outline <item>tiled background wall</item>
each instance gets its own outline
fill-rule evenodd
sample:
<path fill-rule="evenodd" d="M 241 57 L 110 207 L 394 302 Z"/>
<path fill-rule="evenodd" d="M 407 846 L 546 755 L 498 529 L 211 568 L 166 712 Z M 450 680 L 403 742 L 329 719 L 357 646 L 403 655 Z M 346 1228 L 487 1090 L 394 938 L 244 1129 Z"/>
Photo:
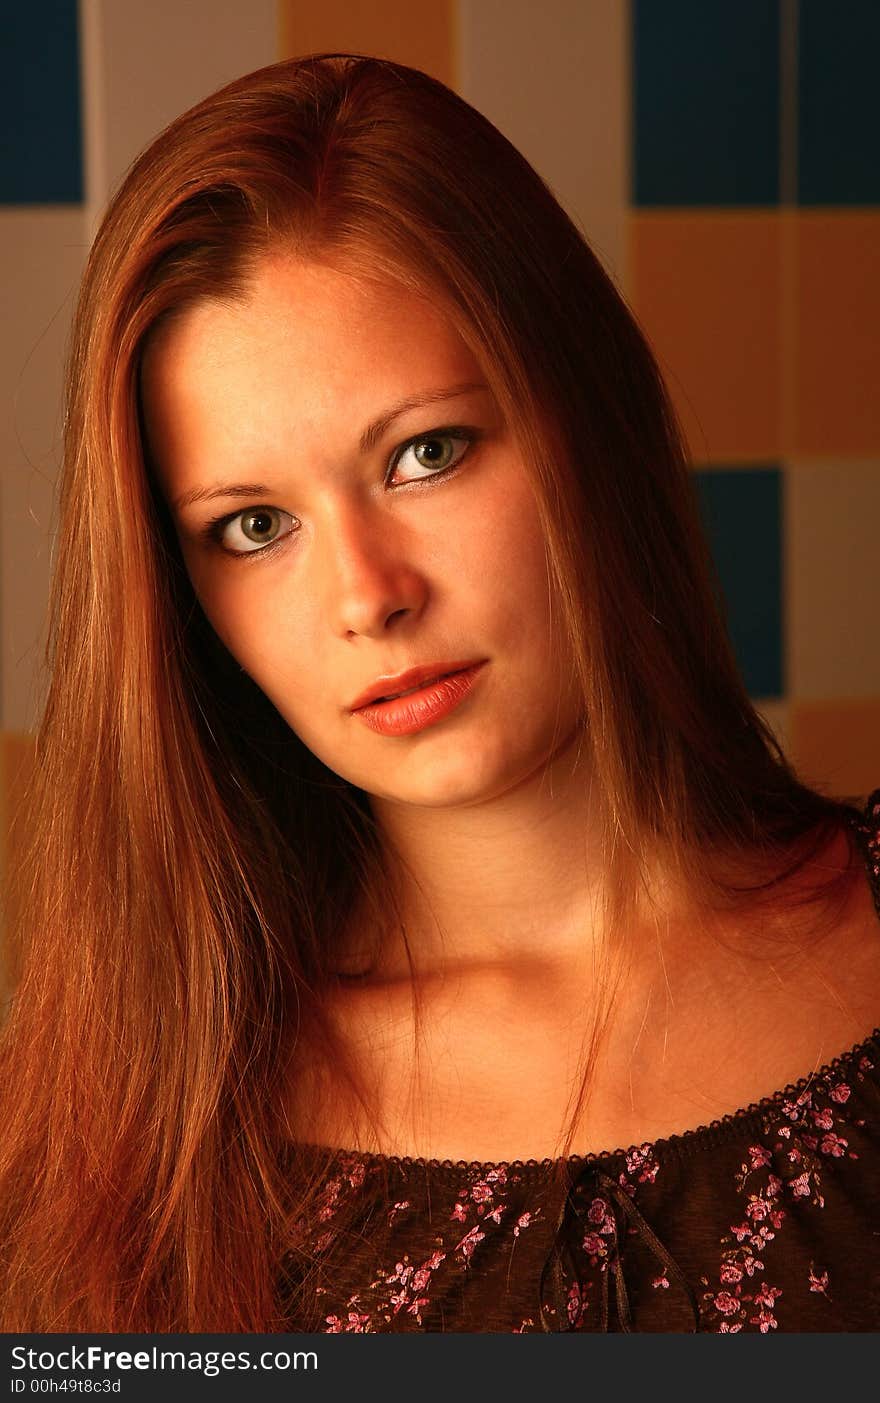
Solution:
<path fill-rule="evenodd" d="M 721 575 L 732 633 L 746 680 L 805 776 L 830 790 L 863 794 L 880 782 L 880 652 L 876 645 L 877 524 L 880 520 L 880 174 L 874 58 L 880 45 L 880 6 L 865 0 L 570 0 L 371 0 L 172 0 L 24 0 L 4 6 L 0 234 L 0 865 L 16 773 L 28 764 L 43 684 L 39 671 L 51 545 L 63 350 L 76 283 L 101 207 L 134 153 L 174 114 L 237 73 L 297 52 L 352 50 L 382 54 L 432 71 L 487 114 L 527 155 L 585 231 L 636 312 L 661 361 L 692 447 L 697 487 Z"/>
<path fill-rule="evenodd" d="M 691 445 L 700 495 L 726 592 L 731 629 L 751 693 L 762 699 L 796 762 L 811 779 L 858 793 L 880 782 L 880 663 L 875 595 L 880 492 L 880 169 L 877 153 L 880 132 L 873 61 L 880 38 L 880 8 L 871 0 L 737 1 L 736 5 L 698 0 L 634 0 L 632 11 L 632 165 L 628 263 L 631 297 L 667 373 Z"/>

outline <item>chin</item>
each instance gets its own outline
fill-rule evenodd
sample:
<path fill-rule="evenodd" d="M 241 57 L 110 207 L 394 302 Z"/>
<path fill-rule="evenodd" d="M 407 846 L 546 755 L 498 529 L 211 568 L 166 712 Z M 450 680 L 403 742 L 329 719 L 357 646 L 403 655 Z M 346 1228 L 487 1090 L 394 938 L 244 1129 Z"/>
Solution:
<path fill-rule="evenodd" d="M 442 775 L 433 780 L 427 779 L 419 783 L 401 784 L 392 789 L 373 786 L 366 791 L 373 797 L 393 802 L 431 809 L 466 807 L 474 806 L 491 799 L 504 790 L 504 784 L 492 786 L 483 783 L 471 774 L 467 776 Z"/>
<path fill-rule="evenodd" d="M 497 742 L 493 745 L 484 737 L 476 744 L 450 746 L 431 754 L 426 751 L 391 758 L 381 770 L 373 768 L 357 777 L 347 776 L 360 788 L 377 799 L 429 808 L 471 807 L 497 799 L 532 775 L 547 759 L 546 749 L 538 748 L 525 754 L 521 745 L 514 748 Z"/>

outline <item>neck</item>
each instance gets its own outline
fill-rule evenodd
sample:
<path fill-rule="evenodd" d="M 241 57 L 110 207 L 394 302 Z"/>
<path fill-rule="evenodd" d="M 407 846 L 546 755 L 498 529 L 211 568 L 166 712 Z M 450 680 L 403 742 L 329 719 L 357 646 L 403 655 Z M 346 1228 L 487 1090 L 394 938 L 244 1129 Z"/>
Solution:
<path fill-rule="evenodd" d="M 371 803 L 397 871 L 399 908 L 410 949 L 420 970 L 426 974 L 483 967 L 514 970 L 532 963 L 553 964 L 583 953 L 595 937 L 601 881 L 595 811 L 590 799 L 589 775 L 575 736 L 526 779 L 497 797 L 467 806 L 427 807 L 401 804 L 374 798 Z M 385 975 L 409 970 L 404 946 L 399 937 L 390 939 L 380 960 Z"/>

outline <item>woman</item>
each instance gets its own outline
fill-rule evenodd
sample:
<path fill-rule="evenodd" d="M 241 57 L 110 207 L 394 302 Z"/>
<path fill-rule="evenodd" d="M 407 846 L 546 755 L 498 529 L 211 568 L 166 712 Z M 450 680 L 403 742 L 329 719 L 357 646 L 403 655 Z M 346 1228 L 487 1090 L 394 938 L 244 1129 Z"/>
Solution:
<path fill-rule="evenodd" d="M 720 620 L 679 436 L 654 361 L 621 299 L 544 184 L 488 122 L 431 78 L 383 60 L 321 55 L 250 74 L 183 115 L 138 159 L 108 211 L 88 264 L 74 336 L 52 609 L 51 679 L 28 806 L 29 849 L 17 875 L 23 961 L 1 1055 L 3 1329 L 10 1330 L 737 1330 L 869 1328 L 876 1320 L 878 1265 L 877 917 L 879 808 L 826 797 L 798 782 L 744 692 Z"/>

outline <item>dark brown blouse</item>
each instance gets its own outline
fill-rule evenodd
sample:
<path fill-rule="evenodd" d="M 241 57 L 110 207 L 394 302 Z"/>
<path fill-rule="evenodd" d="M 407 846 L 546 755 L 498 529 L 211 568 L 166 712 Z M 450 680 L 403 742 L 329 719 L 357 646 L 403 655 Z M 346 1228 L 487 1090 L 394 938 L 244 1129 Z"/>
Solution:
<path fill-rule="evenodd" d="M 389 1157 L 350 1151 L 300 1147 L 328 1163 L 318 1220 L 302 1230 L 302 1242 L 320 1265 L 308 1293 L 314 1310 L 289 1329 L 324 1332 L 432 1332 L 649 1331 L 672 1332 L 870 1331 L 880 1329 L 880 1033 L 878 1028 L 864 1042 L 801 1081 L 710 1125 L 625 1150 L 555 1161 L 471 1163 Z M 880 914 L 880 789 L 852 819 Z"/>

